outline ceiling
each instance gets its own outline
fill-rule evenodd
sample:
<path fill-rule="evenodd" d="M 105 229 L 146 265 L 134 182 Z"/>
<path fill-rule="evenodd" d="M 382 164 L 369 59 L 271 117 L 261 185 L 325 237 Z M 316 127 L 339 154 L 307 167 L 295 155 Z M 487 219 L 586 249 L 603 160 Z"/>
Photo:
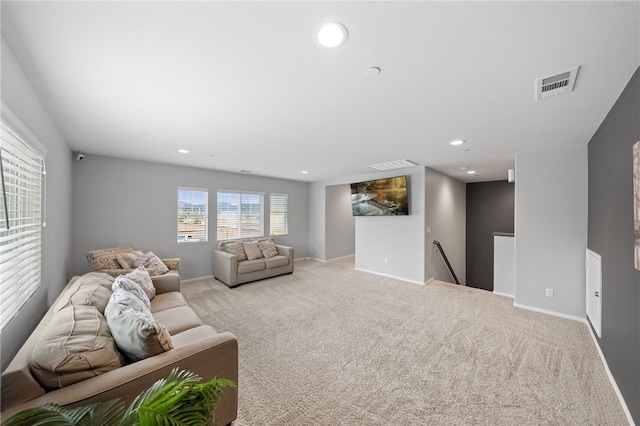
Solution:
<path fill-rule="evenodd" d="M 188 2 L 2 1 L 2 29 L 71 149 L 86 153 L 198 167 L 305 181 L 322 181 L 374 172 L 368 165 L 406 158 L 466 182 L 505 180 L 516 154 L 588 143 L 640 63 L 640 2 L 628 2 L 297 2 Z M 568 70 L 580 66 L 573 93 L 535 101 L 535 80 Z M 325 21 L 338 21 L 350 32 L 346 44 L 336 49 L 321 48 L 313 39 L 314 32 Z M 382 69 L 376 77 L 365 73 L 370 66 Z M 454 138 L 467 140 L 459 147 L 448 145 Z M 478 171 L 475 177 L 467 174 L 463 166 Z M 177 149 L 188 149 L 190 154 L 178 154 Z"/>

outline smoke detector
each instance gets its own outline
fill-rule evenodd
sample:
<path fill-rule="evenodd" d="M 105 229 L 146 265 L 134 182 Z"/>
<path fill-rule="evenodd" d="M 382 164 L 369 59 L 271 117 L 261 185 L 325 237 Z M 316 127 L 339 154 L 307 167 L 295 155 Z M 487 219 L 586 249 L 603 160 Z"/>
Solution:
<path fill-rule="evenodd" d="M 552 76 L 536 79 L 536 100 L 538 100 L 552 96 L 564 94 L 572 91 L 574 86 L 579 67 L 579 66 Z"/>

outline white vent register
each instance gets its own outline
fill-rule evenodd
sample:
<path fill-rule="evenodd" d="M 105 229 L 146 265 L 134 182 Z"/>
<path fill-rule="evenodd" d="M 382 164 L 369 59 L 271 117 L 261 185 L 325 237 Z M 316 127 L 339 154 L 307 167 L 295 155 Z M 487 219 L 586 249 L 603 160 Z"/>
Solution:
<path fill-rule="evenodd" d="M 579 67 L 576 67 L 569 70 L 552 76 L 540 78 L 536 79 L 536 100 L 538 100 L 552 96 L 564 94 L 573 91 L 574 86 Z"/>

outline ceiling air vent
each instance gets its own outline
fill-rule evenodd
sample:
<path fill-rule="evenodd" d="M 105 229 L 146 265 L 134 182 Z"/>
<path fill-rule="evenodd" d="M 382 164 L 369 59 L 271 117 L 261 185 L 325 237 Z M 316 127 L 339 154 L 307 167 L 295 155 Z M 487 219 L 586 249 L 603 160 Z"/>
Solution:
<path fill-rule="evenodd" d="M 418 164 L 408 160 L 405 159 L 401 160 L 397 160 L 389 162 L 370 165 L 366 166 L 373 169 L 384 171 L 389 170 L 398 169 L 416 166 Z"/>
<path fill-rule="evenodd" d="M 547 97 L 563 94 L 572 91 L 574 86 L 576 77 L 579 67 L 575 67 L 575 68 L 553 76 L 536 79 L 536 101 Z"/>

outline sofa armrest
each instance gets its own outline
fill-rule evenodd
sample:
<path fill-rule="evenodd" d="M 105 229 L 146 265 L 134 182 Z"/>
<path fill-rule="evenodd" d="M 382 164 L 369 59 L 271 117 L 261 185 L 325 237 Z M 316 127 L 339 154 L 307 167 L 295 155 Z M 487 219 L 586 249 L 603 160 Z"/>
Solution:
<path fill-rule="evenodd" d="M 287 256 L 290 260 L 291 264 L 294 260 L 294 248 L 292 247 L 281 245 L 276 245 L 278 252 L 279 255 Z"/>
<path fill-rule="evenodd" d="M 156 290 L 157 294 L 160 294 L 174 291 L 181 292 L 181 280 L 178 272 L 174 270 L 170 270 L 170 271 L 163 275 L 156 276 L 152 276 L 151 279 Z"/>
<path fill-rule="evenodd" d="M 94 272 L 105 273 L 114 277 L 127 274 L 133 271 L 135 269 L 101 269 Z"/>
<path fill-rule="evenodd" d="M 53 403 L 72 406 L 85 405 L 100 401 L 121 398 L 127 406 L 138 395 L 158 380 L 164 378 L 175 368 L 191 371 L 199 375 L 204 382 L 216 377 L 229 379 L 238 383 L 238 342 L 234 335 L 228 332 L 218 333 L 209 326 L 200 326 L 174 336 L 174 349 L 116 369 L 103 374 L 47 393 L 22 404 L 13 407 L 1 413 L 3 421 L 18 412 L 47 403 Z M 215 409 L 216 419 L 221 424 L 229 424 L 234 420 L 237 412 L 237 387 L 224 391 L 221 399 Z"/>
<path fill-rule="evenodd" d="M 230 253 L 219 250 L 214 250 L 213 254 L 214 278 L 216 278 L 223 282 L 229 286 L 233 286 L 237 284 L 237 273 L 238 275 L 237 257 Z"/>

